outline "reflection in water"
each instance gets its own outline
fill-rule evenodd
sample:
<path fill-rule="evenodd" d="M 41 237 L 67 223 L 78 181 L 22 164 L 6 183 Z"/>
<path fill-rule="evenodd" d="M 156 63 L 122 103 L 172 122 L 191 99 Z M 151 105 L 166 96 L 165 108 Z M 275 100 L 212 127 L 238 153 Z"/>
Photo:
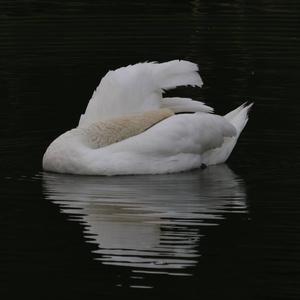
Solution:
<path fill-rule="evenodd" d="M 229 212 L 246 212 L 245 193 L 240 179 L 225 165 L 220 165 L 202 170 L 170 175 L 140 176 L 90 177 L 63 175 L 43 173 L 44 188 L 46 197 L 61 207 L 62 211 L 83 224 L 85 228 L 84 234 L 87 239 L 98 245 L 96 252 L 97 258 L 104 264 L 130 267 L 134 272 L 147 273 L 164 273 L 176 275 L 191 275 L 190 267 L 195 265 L 200 255 L 197 246 L 202 235 L 201 226 L 217 225 Z"/>

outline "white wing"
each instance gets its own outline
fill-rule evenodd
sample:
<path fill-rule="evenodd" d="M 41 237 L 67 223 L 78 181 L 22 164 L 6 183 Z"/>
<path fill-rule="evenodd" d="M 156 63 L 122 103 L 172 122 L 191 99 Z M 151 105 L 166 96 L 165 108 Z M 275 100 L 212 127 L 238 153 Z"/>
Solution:
<path fill-rule="evenodd" d="M 185 153 L 202 154 L 208 150 L 216 148 L 222 145 L 225 137 L 231 137 L 237 134 L 236 128 L 222 116 L 204 113 L 197 113 L 193 114 L 185 114 L 175 115 L 164 120 L 140 134 L 114 144 L 108 146 L 102 149 L 108 148 L 110 153 L 121 152 L 128 152 L 159 156 L 162 155 L 170 156 L 179 153 Z"/>
<path fill-rule="evenodd" d="M 213 108 L 206 105 L 202 102 L 193 100 L 189 98 L 184 98 L 176 97 L 168 98 L 166 97 L 162 99 L 162 108 L 168 108 L 174 112 L 174 113 L 187 112 L 204 112 L 211 113 L 213 112 Z"/>
<path fill-rule="evenodd" d="M 87 126 L 97 121 L 125 115 L 159 109 L 161 107 L 176 108 L 176 112 L 181 111 L 204 111 L 209 112 L 213 110 L 201 102 L 194 101 L 184 98 L 174 98 L 174 103 L 171 103 L 170 98 L 163 100 L 162 94 L 164 90 L 175 88 L 177 86 L 189 85 L 201 87 L 203 83 L 198 72 L 198 66 L 188 61 L 180 60 L 175 60 L 164 63 L 141 63 L 121 68 L 114 71 L 109 71 L 101 81 L 88 104 L 86 111 L 81 117 L 79 124 L 80 127 Z"/>
<path fill-rule="evenodd" d="M 211 114 L 203 113 L 196 113 L 194 114 L 183 114 L 170 117 L 162 121 L 141 134 L 129 138 L 117 143 L 101 148 L 92 150 L 85 158 L 83 166 L 84 170 L 80 169 L 82 173 L 93 174 L 103 174 L 107 175 L 122 174 L 159 173 L 176 172 L 198 167 L 203 163 L 202 154 L 209 150 L 220 147 L 223 143 L 225 138 L 235 136 L 237 132 L 234 126 L 223 117 Z"/>

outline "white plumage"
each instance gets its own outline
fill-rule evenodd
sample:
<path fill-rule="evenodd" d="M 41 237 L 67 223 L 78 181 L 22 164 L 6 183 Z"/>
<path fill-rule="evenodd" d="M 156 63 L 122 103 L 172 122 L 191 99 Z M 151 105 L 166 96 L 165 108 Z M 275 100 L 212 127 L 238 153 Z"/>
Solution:
<path fill-rule="evenodd" d="M 153 174 L 177 172 L 199 167 L 203 164 L 211 165 L 225 162 L 232 151 L 240 134 L 249 119 L 247 115 L 251 104 L 247 106 L 243 105 L 223 117 L 211 113 L 213 109 L 201 102 L 186 98 L 163 98 L 163 91 L 184 85 L 202 86 L 202 81 L 196 64 L 186 61 L 176 60 L 164 63 L 141 63 L 108 72 L 101 81 L 88 104 L 85 113 L 81 116 L 78 127 L 67 132 L 58 137 L 48 148 L 43 159 L 43 166 L 45 170 L 63 173 L 94 175 L 147 174 Z M 183 114 L 174 115 L 179 112 Z"/>

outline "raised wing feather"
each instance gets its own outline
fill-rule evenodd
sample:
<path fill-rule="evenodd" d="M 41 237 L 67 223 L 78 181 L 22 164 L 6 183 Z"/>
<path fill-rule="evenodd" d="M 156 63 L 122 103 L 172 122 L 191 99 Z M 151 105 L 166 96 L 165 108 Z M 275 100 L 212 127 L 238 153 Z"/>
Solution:
<path fill-rule="evenodd" d="M 176 60 L 164 63 L 141 63 L 121 68 L 114 71 L 109 71 L 101 81 L 94 93 L 89 103 L 85 112 L 81 117 L 78 127 L 85 127 L 97 121 L 125 115 L 128 115 L 146 111 L 159 109 L 162 105 L 162 94 L 164 89 L 169 89 L 183 85 L 202 86 L 202 81 L 199 74 L 197 65 L 188 61 L 180 60 Z"/>

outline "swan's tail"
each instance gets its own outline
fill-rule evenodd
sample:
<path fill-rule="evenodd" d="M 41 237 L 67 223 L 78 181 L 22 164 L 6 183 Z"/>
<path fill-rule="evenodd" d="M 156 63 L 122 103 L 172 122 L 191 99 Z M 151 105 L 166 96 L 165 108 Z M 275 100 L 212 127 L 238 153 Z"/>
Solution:
<path fill-rule="evenodd" d="M 244 104 L 232 111 L 225 115 L 224 118 L 228 120 L 236 129 L 237 133 L 234 137 L 229 137 L 225 138 L 223 145 L 219 148 L 211 150 L 207 152 L 203 155 L 203 163 L 207 165 L 213 165 L 225 162 L 228 158 L 233 150 L 240 135 L 242 131 L 246 125 L 248 121 L 248 115 L 249 111 L 253 104 L 252 103 L 247 106 L 245 102 Z"/>
<path fill-rule="evenodd" d="M 253 103 L 248 104 L 250 105 L 246 105 L 246 103 L 245 103 L 241 105 L 241 106 L 225 115 L 224 118 L 226 118 L 230 123 L 234 125 L 237 131 L 237 136 L 234 137 L 237 139 L 244 128 L 248 121 L 248 113 L 250 109 L 253 105 Z"/>

